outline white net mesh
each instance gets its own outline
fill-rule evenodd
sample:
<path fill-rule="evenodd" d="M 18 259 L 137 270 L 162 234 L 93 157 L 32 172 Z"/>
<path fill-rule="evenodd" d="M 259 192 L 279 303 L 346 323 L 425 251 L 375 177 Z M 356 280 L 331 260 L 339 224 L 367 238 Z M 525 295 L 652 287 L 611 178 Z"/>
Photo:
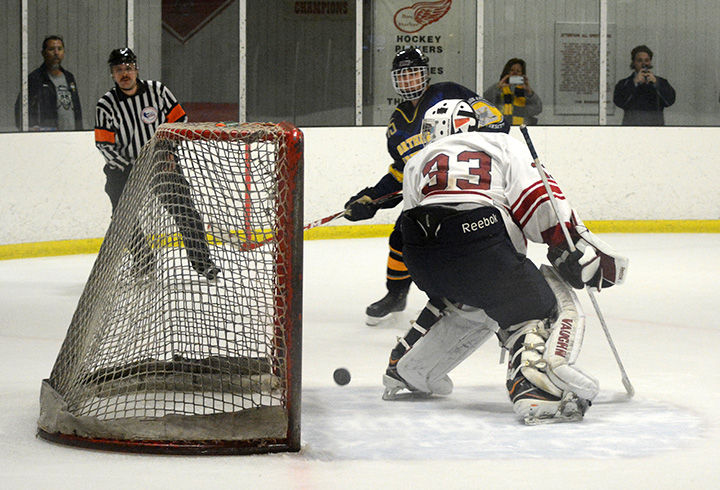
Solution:
<path fill-rule="evenodd" d="M 263 438 L 276 440 L 286 437 L 293 423 L 294 392 L 299 393 L 300 278 L 302 239 L 302 146 L 301 133 L 290 125 L 246 124 L 230 128 L 209 124 L 170 124 L 162 126 L 140 155 L 121 198 L 50 378 L 44 382 L 39 427 L 44 434 L 71 434 L 92 439 L 177 441 L 188 439 L 231 441 Z"/>

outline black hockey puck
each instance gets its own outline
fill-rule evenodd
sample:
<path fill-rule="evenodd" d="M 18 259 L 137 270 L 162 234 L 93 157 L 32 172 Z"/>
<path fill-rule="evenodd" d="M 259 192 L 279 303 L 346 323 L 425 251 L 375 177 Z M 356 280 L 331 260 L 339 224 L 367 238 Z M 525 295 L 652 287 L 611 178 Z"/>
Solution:
<path fill-rule="evenodd" d="M 333 374 L 334 381 L 339 385 L 343 386 L 348 384 L 351 380 L 351 376 L 349 372 L 346 368 L 337 368 Z"/>

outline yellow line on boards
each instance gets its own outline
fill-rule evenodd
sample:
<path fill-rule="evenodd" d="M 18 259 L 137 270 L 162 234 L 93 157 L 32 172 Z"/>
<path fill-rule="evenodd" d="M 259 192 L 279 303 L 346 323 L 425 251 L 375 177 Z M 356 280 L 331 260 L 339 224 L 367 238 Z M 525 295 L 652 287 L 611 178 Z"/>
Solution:
<path fill-rule="evenodd" d="M 600 220 L 596 221 L 584 221 L 587 227 L 595 233 L 720 233 L 720 220 Z M 375 237 L 388 236 L 391 232 L 394 225 L 352 225 L 348 226 L 328 226 L 311 229 L 306 231 L 304 236 L 305 240 L 322 239 L 338 239 Z"/>
<path fill-rule="evenodd" d="M 605 220 L 601 221 L 584 221 L 589 229 L 596 233 L 720 233 L 720 220 Z M 97 253 L 102 242 L 102 238 L 65 240 L 0 245 L 0 260 Z M 389 236 L 394 226 L 390 224 L 383 225 L 358 225 L 317 227 L 304 232 L 304 240 L 367 238 Z"/>
<path fill-rule="evenodd" d="M 92 239 L 84 239 L 38 242 L 4 245 L 0 245 L 0 260 L 54 256 L 97 253 L 103 240 L 102 238 L 96 238 Z"/>

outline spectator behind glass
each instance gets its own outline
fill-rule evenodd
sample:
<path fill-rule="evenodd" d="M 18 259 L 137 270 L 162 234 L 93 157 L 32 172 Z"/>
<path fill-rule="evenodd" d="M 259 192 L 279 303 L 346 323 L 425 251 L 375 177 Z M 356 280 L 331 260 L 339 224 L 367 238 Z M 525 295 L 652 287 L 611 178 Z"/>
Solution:
<path fill-rule="evenodd" d="M 675 101 L 675 91 L 666 79 L 655 75 L 652 71 L 652 64 L 653 52 L 646 45 L 641 45 L 634 48 L 631 52 L 631 62 L 630 66 L 633 72 L 630 76 L 619 81 L 615 86 L 613 100 L 616 106 L 624 110 L 622 125 L 649 126 L 664 126 L 664 108 L 672 105 Z"/>
<path fill-rule="evenodd" d="M 34 131 L 61 130 L 82 130 L 82 112 L 76 82 L 72 73 L 64 69 L 61 65 L 65 55 L 64 41 L 60 36 L 50 35 L 44 39 L 42 47 L 44 62 L 41 66 L 28 75 L 28 127 Z M 19 93 L 15 106 L 15 117 L 17 129 L 22 129 L 22 97 Z"/>
<path fill-rule="evenodd" d="M 532 125 L 537 124 L 537 115 L 542 112 L 542 102 L 540 98 L 530 85 L 526 70 L 526 62 L 519 58 L 512 58 L 505 65 L 500 76 L 499 82 L 489 88 L 483 93 L 483 97 L 501 109 L 506 120 L 510 120 L 512 125 L 519 125 L 523 124 Z"/>

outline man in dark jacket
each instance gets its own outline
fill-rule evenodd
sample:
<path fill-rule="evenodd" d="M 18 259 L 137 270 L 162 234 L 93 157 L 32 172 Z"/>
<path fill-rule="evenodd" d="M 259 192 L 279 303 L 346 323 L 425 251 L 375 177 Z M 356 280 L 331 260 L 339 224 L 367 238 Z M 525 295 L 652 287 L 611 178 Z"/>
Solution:
<path fill-rule="evenodd" d="M 63 38 L 52 34 L 43 41 L 42 52 L 44 63 L 28 75 L 28 127 L 32 130 L 82 130 L 82 112 L 75 77 L 61 66 L 65 54 Z M 22 129 L 22 100 L 19 94 L 15 106 L 15 117 L 17 129 Z"/>
<path fill-rule="evenodd" d="M 664 125 L 663 109 L 672 105 L 675 101 L 675 91 L 666 79 L 655 75 L 652 71 L 652 62 L 653 52 L 646 45 L 641 45 L 634 48 L 631 53 L 631 62 L 630 66 L 633 70 L 632 74 L 628 77 L 619 81 L 615 86 L 613 100 L 616 105 L 624 110 L 622 125 L 647 126 L 659 126 Z"/>

